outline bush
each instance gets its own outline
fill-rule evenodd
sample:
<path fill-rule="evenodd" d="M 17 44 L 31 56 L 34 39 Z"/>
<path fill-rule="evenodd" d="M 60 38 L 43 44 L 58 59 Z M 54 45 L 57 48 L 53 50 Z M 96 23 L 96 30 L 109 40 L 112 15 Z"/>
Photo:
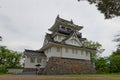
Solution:
<path fill-rule="evenodd" d="M 4 65 L 0 65 L 0 73 L 7 73 L 7 67 Z"/>

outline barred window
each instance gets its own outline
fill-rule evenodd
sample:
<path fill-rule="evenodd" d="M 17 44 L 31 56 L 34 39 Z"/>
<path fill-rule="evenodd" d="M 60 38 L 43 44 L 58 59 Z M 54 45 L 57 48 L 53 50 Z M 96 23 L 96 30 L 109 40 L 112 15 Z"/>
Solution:
<path fill-rule="evenodd" d="M 61 50 L 61 48 L 59 47 L 57 47 L 57 52 L 60 52 Z"/>
<path fill-rule="evenodd" d="M 88 56 L 88 52 L 86 52 L 86 56 Z"/>
<path fill-rule="evenodd" d="M 72 49 L 72 53 L 74 53 L 74 49 Z"/>
<path fill-rule="evenodd" d="M 82 49 L 81 51 L 81 55 L 84 55 L 84 51 Z"/>
<path fill-rule="evenodd" d="M 68 52 L 68 48 L 65 49 L 66 53 Z"/>
<path fill-rule="evenodd" d="M 41 63 L 41 58 L 37 58 L 37 63 Z"/>
<path fill-rule="evenodd" d="M 35 62 L 35 58 L 34 57 L 30 57 L 30 62 L 33 63 Z"/>
<path fill-rule="evenodd" d="M 78 51 L 76 48 L 76 53 L 77 55 Z"/>

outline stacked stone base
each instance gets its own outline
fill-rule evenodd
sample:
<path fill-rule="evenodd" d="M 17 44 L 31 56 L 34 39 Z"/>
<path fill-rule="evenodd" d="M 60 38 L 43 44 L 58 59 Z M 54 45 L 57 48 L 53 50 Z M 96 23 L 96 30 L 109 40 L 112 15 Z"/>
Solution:
<path fill-rule="evenodd" d="M 54 74 L 54 75 L 57 74 L 88 74 L 95 73 L 96 72 L 94 68 L 93 67 L 93 66 L 89 60 L 85 60 L 75 59 L 65 58 L 55 57 L 51 57 L 48 62 L 48 63 L 45 68 L 43 72 L 43 74 L 51 75 Z"/>

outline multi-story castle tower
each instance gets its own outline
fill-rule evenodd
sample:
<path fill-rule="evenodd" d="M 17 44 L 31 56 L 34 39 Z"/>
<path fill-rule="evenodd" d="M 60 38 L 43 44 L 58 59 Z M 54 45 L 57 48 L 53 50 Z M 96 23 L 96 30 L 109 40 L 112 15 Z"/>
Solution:
<path fill-rule="evenodd" d="M 71 19 L 71 21 L 65 20 L 57 16 L 57 17 L 54 24 L 49 30 L 50 32 L 51 30 L 51 34 L 46 33 L 45 39 L 43 45 L 43 46 L 40 50 L 36 51 L 28 50 L 25 51 L 26 59 L 25 64 L 25 68 L 36 68 L 33 65 L 40 64 L 42 69 L 43 67 L 44 69 L 43 73 L 46 74 L 61 74 L 78 73 L 94 73 L 95 71 L 90 61 L 91 57 L 90 59 L 91 51 L 95 50 L 94 49 L 86 48 L 83 44 L 86 39 L 87 38 L 82 38 L 82 34 L 79 31 L 84 27 L 76 25 L 75 25 Z M 32 62 L 32 67 L 29 66 L 31 65 L 30 60 L 31 62 L 34 56 L 34 62 L 33 64 Z M 40 63 L 36 62 L 40 59 Z M 32 54 L 32 56 L 29 55 Z"/>

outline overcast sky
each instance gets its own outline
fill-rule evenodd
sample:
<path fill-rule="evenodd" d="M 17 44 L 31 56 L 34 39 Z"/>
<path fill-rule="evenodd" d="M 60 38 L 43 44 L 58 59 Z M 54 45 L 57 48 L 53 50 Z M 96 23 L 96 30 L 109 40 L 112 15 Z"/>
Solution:
<path fill-rule="evenodd" d="M 23 52 L 25 48 L 26 49 L 32 49 L 37 50 L 35 49 L 40 49 L 43 44 L 44 37 L 46 32 L 48 32 L 48 30 L 54 23 L 56 16 L 59 14 L 61 18 L 68 19 L 66 20 L 70 20 L 72 19 L 75 24 L 82 26 L 84 26 L 84 28 L 79 32 L 82 32 L 83 37 L 85 37 L 89 40 L 96 41 L 102 44 L 105 50 L 102 55 L 105 56 L 107 56 L 111 54 L 111 52 L 115 50 L 116 43 L 113 42 L 114 37 L 120 30 L 120 17 L 108 20 L 105 20 L 103 14 L 100 13 L 94 5 L 89 5 L 89 3 L 84 1 L 82 2 L 77 2 L 77 0 L 0 0 L 0 34 L 3 38 L 3 40 L 0 44 L 1 46 L 1 44 L 8 47 L 8 48 L 12 50 L 19 51 Z"/>

